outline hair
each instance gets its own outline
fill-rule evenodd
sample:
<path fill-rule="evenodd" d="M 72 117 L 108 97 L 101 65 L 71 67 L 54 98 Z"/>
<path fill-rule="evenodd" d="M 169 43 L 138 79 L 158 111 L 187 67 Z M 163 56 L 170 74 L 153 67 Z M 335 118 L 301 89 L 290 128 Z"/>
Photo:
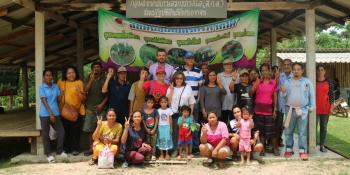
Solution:
<path fill-rule="evenodd" d="M 44 77 L 47 72 L 51 72 L 52 75 L 53 73 L 53 71 L 51 69 L 47 68 L 43 71 L 43 75 Z"/>
<path fill-rule="evenodd" d="M 178 75 L 182 75 L 183 79 L 182 86 L 186 86 L 185 77 L 184 73 L 181 71 L 177 71 L 173 74 L 171 82 L 175 85 L 173 86 L 176 86 L 176 79 Z"/>
<path fill-rule="evenodd" d="M 274 70 L 280 67 L 276 65 L 273 65 L 272 68 L 272 70 Z"/>
<path fill-rule="evenodd" d="M 159 99 L 159 104 L 162 100 L 166 100 L 168 103 L 168 98 L 165 96 L 161 96 Z"/>
<path fill-rule="evenodd" d="M 283 62 L 288 61 L 291 63 L 292 63 L 292 60 L 288 58 L 286 59 L 285 59 L 281 62 L 285 63 Z"/>
<path fill-rule="evenodd" d="M 153 95 L 148 95 L 146 96 L 145 97 L 145 102 L 152 100 L 154 103 L 155 99 Z"/>
<path fill-rule="evenodd" d="M 208 117 L 211 113 L 215 114 L 215 115 L 218 119 L 218 116 L 216 112 L 215 111 L 212 111 L 208 112 L 207 116 L 208 114 Z"/>
<path fill-rule="evenodd" d="M 250 111 L 247 109 L 249 108 L 243 107 L 241 109 L 242 116 L 244 112 L 248 112 L 250 115 Z"/>
<path fill-rule="evenodd" d="M 167 54 L 166 50 L 161 48 L 157 50 L 157 56 L 159 52 L 163 52 Z"/>
<path fill-rule="evenodd" d="M 233 106 L 231 111 L 232 111 L 236 108 L 239 108 L 241 111 L 241 107 L 238 105 L 234 105 L 236 106 Z"/>
<path fill-rule="evenodd" d="M 80 79 L 78 71 L 76 67 L 74 66 L 66 66 L 63 71 L 62 80 L 66 81 L 67 79 L 66 75 L 67 76 L 68 69 L 73 69 L 74 73 L 75 71 L 76 76 L 75 80 L 79 80 Z"/>
<path fill-rule="evenodd" d="M 142 71 L 145 71 L 149 73 L 149 69 L 147 67 L 142 67 L 139 71 L 140 74 Z"/>
<path fill-rule="evenodd" d="M 189 106 L 185 105 L 181 107 L 181 112 L 185 111 L 189 111 L 187 112 L 191 113 L 191 108 Z"/>
<path fill-rule="evenodd" d="M 263 67 L 267 67 L 269 71 L 270 69 L 271 71 L 271 68 L 269 64 L 267 63 L 263 63 L 260 67 L 259 69 L 261 73 Z"/>
<path fill-rule="evenodd" d="M 113 108 L 109 108 L 106 113 L 107 116 L 108 114 L 108 113 L 112 111 L 116 114 L 117 114 L 116 110 Z"/>
<path fill-rule="evenodd" d="M 326 69 L 325 65 L 321 64 L 316 66 L 316 70 L 319 70 L 317 69 L 322 68 L 326 70 Z"/>
<path fill-rule="evenodd" d="M 252 71 L 254 71 L 258 74 L 259 74 L 259 70 L 256 68 L 251 68 L 253 69 L 249 69 L 248 71 L 249 75 Z"/>
<path fill-rule="evenodd" d="M 208 78 L 209 76 L 209 74 L 213 72 L 217 75 L 217 72 L 214 70 L 209 70 L 208 73 Z M 209 78 L 207 82 L 206 80 L 204 83 L 205 86 L 206 84 L 206 87 L 209 83 Z M 216 84 L 217 84 L 216 80 L 215 83 Z"/>
<path fill-rule="evenodd" d="M 302 68 L 300 69 L 304 69 L 303 65 L 300 63 L 299 63 L 296 62 L 292 64 L 292 68 L 294 68 L 294 66 L 298 65 Z"/>
<path fill-rule="evenodd" d="M 101 69 L 102 67 L 102 66 L 101 62 L 97 61 L 93 62 L 91 65 L 91 69 L 96 65 L 100 66 Z"/>
<path fill-rule="evenodd" d="M 201 64 L 200 62 L 200 67 L 205 66 L 203 65 L 209 66 L 208 62 L 202 62 Z"/>

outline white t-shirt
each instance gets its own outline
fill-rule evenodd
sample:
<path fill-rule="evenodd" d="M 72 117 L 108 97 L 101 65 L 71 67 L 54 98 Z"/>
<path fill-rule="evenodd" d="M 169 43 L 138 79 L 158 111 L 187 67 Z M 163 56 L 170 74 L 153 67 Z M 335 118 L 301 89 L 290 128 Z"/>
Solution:
<path fill-rule="evenodd" d="M 196 103 L 196 101 L 193 94 L 192 89 L 189 85 L 184 86 L 186 87 L 174 87 L 174 91 L 172 99 L 170 106 L 171 110 L 175 113 L 178 113 L 178 107 L 181 106 L 187 105 L 188 106 Z M 168 88 L 166 96 L 168 97 L 170 93 L 170 88 Z M 180 96 L 181 95 L 181 101 L 179 106 Z M 183 91 L 183 93 L 181 92 Z M 182 95 L 180 94 L 182 93 Z"/>
<path fill-rule="evenodd" d="M 164 109 L 159 108 L 158 111 L 159 116 L 159 120 L 158 125 L 170 125 L 170 116 L 174 114 L 173 113 L 171 109 L 170 108 Z"/>

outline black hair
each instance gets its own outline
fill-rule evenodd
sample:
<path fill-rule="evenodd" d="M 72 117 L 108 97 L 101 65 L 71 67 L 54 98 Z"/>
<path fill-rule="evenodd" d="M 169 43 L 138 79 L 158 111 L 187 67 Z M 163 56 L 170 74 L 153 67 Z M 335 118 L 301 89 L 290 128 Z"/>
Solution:
<path fill-rule="evenodd" d="M 258 74 L 259 74 L 259 70 L 256 68 L 251 68 L 253 69 L 249 69 L 248 71 L 249 75 L 252 71 L 254 71 Z"/>
<path fill-rule="evenodd" d="M 149 73 L 149 69 L 146 67 L 142 67 L 139 72 L 140 73 L 142 72 L 140 71 L 145 71 Z"/>
<path fill-rule="evenodd" d="M 263 67 L 267 67 L 269 71 L 270 69 L 271 71 L 271 68 L 269 64 L 267 63 L 263 63 L 262 66 L 261 64 L 259 69 L 261 73 Z"/>
<path fill-rule="evenodd" d="M 176 71 L 173 75 L 171 81 L 171 83 L 173 83 L 175 87 L 176 85 L 176 79 L 178 75 L 182 75 L 183 79 L 182 86 L 186 86 L 185 77 L 184 73 L 181 71 Z"/>
<path fill-rule="evenodd" d="M 300 69 L 304 69 L 304 66 L 300 63 L 295 62 L 295 63 L 292 64 L 292 68 L 294 68 L 294 66 L 298 65 L 302 68 Z"/>
<path fill-rule="evenodd" d="M 241 110 L 242 116 L 243 114 L 243 112 L 249 112 L 247 113 L 251 114 L 248 108 L 244 107 L 242 107 Z"/>
<path fill-rule="evenodd" d="M 45 69 L 44 69 L 43 73 L 43 77 L 47 72 L 51 72 L 52 75 L 53 73 L 53 71 L 51 69 L 47 68 Z"/>
<path fill-rule="evenodd" d="M 325 65 L 321 64 L 320 64 L 316 66 L 316 70 L 319 70 L 317 69 L 322 68 L 326 70 L 326 69 Z"/>
<path fill-rule="evenodd" d="M 236 108 L 242 109 L 241 108 L 239 105 L 235 105 L 233 106 L 231 111 L 232 111 Z"/>
<path fill-rule="evenodd" d="M 145 102 L 146 102 L 150 100 L 152 100 L 154 103 L 155 99 L 153 95 L 148 95 L 146 96 L 145 97 Z"/>
<path fill-rule="evenodd" d="M 92 63 L 91 66 L 91 70 L 93 67 L 93 66 L 97 65 L 101 67 L 102 69 L 102 65 L 100 61 L 96 61 Z"/>
<path fill-rule="evenodd" d="M 181 112 L 185 111 L 189 111 L 187 112 L 191 113 L 191 108 L 189 106 L 185 105 L 181 107 Z"/>
<path fill-rule="evenodd" d="M 79 79 L 79 74 L 77 68 L 74 66 L 66 66 L 63 70 L 62 80 L 64 81 L 68 80 L 67 79 L 66 75 L 67 76 L 68 69 L 73 69 L 76 75 L 76 76 L 75 80 L 79 80 L 80 78 Z"/>
<path fill-rule="evenodd" d="M 167 54 L 166 50 L 161 48 L 157 50 L 157 56 L 159 52 L 163 52 Z"/>
<path fill-rule="evenodd" d="M 165 96 L 161 96 L 159 99 L 159 104 L 162 100 L 166 100 L 168 103 L 168 98 Z"/>
<path fill-rule="evenodd" d="M 208 80 L 204 82 L 204 85 L 208 86 L 209 82 L 209 74 L 213 72 L 217 75 L 215 76 L 218 76 L 218 73 L 214 70 L 209 70 L 207 76 L 208 76 Z M 217 84 L 217 82 L 215 81 L 216 86 Z"/>

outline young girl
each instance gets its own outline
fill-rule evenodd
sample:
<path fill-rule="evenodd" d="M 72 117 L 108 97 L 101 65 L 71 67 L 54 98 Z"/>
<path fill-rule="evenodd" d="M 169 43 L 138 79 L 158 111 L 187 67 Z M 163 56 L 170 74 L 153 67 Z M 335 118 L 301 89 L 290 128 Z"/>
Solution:
<path fill-rule="evenodd" d="M 169 108 L 168 107 L 168 98 L 164 96 L 162 96 L 159 101 L 160 105 L 160 107 L 158 110 L 159 117 L 158 130 L 157 147 L 158 147 L 160 151 L 160 155 L 159 160 L 164 160 L 164 150 L 165 152 L 165 159 L 170 161 L 170 157 L 168 151 L 169 150 L 173 148 L 172 133 L 173 129 L 172 128 L 172 117 L 173 113 L 171 109 Z"/>
<path fill-rule="evenodd" d="M 192 158 L 189 155 L 189 145 L 193 144 L 192 143 L 192 136 L 190 127 L 193 122 L 193 119 L 190 117 L 191 109 L 189 106 L 182 106 L 181 109 L 181 117 L 178 118 L 178 122 L 177 123 L 179 128 L 178 141 L 179 151 L 179 155 L 177 159 L 180 160 L 182 159 L 182 153 L 183 147 L 185 147 L 186 153 L 186 159 L 188 160 Z"/>
<path fill-rule="evenodd" d="M 156 151 L 155 146 L 156 146 L 156 142 L 157 134 L 156 132 L 158 123 L 158 119 L 159 117 L 158 112 L 154 107 L 154 102 L 155 100 L 153 96 L 151 95 L 145 97 L 146 106 L 142 113 L 144 128 L 146 129 L 147 135 L 147 139 L 146 143 L 150 145 L 152 147 L 152 151 L 149 158 L 147 159 L 151 158 L 152 161 L 155 161 L 156 159 L 155 155 Z"/>
<path fill-rule="evenodd" d="M 251 130 L 254 126 L 253 119 L 252 121 L 252 116 L 249 112 L 248 109 L 243 107 L 241 110 L 242 114 L 242 118 L 238 120 L 237 126 L 240 128 L 239 134 L 240 138 L 239 143 L 239 150 L 241 154 L 241 164 L 245 163 L 244 162 L 244 159 L 246 153 L 247 155 L 247 163 L 250 163 L 251 144 L 250 142 L 251 134 Z"/>

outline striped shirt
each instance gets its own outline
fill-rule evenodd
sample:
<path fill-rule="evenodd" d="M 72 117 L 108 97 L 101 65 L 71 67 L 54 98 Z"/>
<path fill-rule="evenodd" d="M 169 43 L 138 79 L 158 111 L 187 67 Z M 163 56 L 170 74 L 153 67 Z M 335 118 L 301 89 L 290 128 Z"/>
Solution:
<path fill-rule="evenodd" d="M 193 94 L 196 100 L 198 96 L 199 86 L 204 82 L 204 78 L 202 72 L 199 68 L 195 67 L 194 67 L 190 70 L 185 69 L 185 67 L 184 66 L 180 66 L 175 70 L 183 72 L 185 76 L 185 81 L 187 85 L 191 86 Z"/>

